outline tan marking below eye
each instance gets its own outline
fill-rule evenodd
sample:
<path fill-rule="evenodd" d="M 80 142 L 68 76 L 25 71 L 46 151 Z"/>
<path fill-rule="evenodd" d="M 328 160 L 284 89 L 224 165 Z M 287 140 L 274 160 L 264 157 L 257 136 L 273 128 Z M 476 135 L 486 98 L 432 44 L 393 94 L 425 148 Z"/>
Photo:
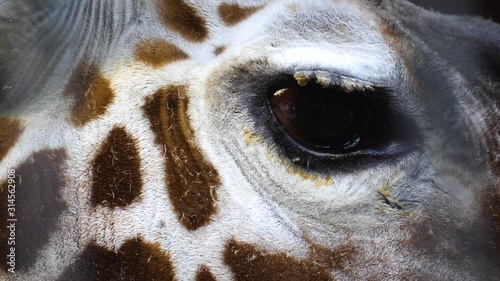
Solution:
<path fill-rule="evenodd" d="M 182 60 L 187 59 L 188 55 L 176 46 L 161 39 L 151 39 L 153 40 L 142 41 L 136 46 L 134 53 L 134 57 L 135 59 L 155 68 L 159 68 L 171 63 Z"/>
<path fill-rule="evenodd" d="M 317 188 L 318 187 L 326 186 L 330 186 L 336 182 L 332 178 L 319 175 L 312 173 L 298 166 L 296 163 L 302 160 L 300 158 L 296 158 L 291 161 L 283 157 L 278 156 L 274 153 L 268 150 L 266 153 L 266 158 L 284 167 L 286 172 L 291 175 L 297 176 L 303 180 L 313 181 Z"/>
<path fill-rule="evenodd" d="M 245 129 L 243 131 L 244 138 L 246 142 L 253 145 L 261 143 L 261 141 L 257 134 L 253 132 L 249 131 Z"/>

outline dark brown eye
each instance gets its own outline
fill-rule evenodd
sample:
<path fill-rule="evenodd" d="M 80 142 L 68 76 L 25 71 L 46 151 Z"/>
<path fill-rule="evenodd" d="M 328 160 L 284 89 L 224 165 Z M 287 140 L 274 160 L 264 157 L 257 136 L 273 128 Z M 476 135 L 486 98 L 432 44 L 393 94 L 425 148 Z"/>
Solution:
<path fill-rule="evenodd" d="M 268 96 L 269 104 L 276 118 L 288 134 L 298 143 L 312 150 L 333 153 L 345 153 L 355 150 L 364 142 L 374 117 L 374 101 L 366 96 L 363 90 L 358 88 L 347 90 L 343 87 L 336 85 L 325 87 L 314 82 L 310 82 L 302 86 L 297 84 L 276 90 Z"/>

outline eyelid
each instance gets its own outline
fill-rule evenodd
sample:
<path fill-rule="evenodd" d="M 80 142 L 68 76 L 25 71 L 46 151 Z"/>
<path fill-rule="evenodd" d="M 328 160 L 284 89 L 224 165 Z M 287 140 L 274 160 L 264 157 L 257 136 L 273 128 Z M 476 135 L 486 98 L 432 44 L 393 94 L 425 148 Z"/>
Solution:
<path fill-rule="evenodd" d="M 304 86 L 308 83 L 312 81 L 324 87 L 325 88 L 333 86 L 339 86 L 347 91 L 354 90 L 374 90 L 375 87 L 381 87 L 373 83 L 363 80 L 338 74 L 333 73 L 328 71 L 317 70 L 315 71 L 309 70 L 307 71 L 300 71 L 296 72 L 293 76 L 294 78 L 300 86 Z"/>
<path fill-rule="evenodd" d="M 343 51 L 338 45 L 327 46 L 329 49 L 314 47 L 296 47 L 283 50 L 278 53 L 271 55 L 269 60 L 279 68 L 287 69 L 291 65 L 299 66 L 313 66 L 317 69 L 322 69 L 335 70 L 339 73 L 345 73 L 349 76 L 356 77 L 366 80 L 388 80 L 396 72 L 397 68 L 396 63 L 389 51 L 382 46 L 378 49 L 368 45 L 358 45 L 349 46 L 349 52 Z M 347 46 L 341 47 L 346 48 Z"/>

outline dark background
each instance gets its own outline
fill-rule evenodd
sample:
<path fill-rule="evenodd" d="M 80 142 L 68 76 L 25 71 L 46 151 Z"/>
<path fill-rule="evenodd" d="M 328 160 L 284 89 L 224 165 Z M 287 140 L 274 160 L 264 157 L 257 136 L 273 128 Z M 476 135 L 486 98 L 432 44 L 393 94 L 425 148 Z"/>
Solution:
<path fill-rule="evenodd" d="M 468 15 L 476 15 L 491 19 L 496 22 L 500 24 L 500 0 L 409 0 L 412 2 L 422 7 L 443 13 L 447 14 Z"/>

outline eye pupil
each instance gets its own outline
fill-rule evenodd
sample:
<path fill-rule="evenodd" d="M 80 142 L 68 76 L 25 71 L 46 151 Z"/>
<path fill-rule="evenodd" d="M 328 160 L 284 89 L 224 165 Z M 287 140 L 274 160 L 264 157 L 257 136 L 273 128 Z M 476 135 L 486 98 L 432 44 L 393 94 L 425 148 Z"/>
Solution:
<path fill-rule="evenodd" d="M 269 104 L 277 119 L 286 132 L 296 141 L 310 149 L 336 153 L 344 153 L 357 148 L 363 140 L 363 136 L 372 118 L 372 112 L 369 99 L 364 96 L 361 90 L 355 90 L 348 92 L 339 86 L 324 87 L 315 83 L 310 83 L 304 86 L 295 85 L 277 90 L 269 98 Z"/>

